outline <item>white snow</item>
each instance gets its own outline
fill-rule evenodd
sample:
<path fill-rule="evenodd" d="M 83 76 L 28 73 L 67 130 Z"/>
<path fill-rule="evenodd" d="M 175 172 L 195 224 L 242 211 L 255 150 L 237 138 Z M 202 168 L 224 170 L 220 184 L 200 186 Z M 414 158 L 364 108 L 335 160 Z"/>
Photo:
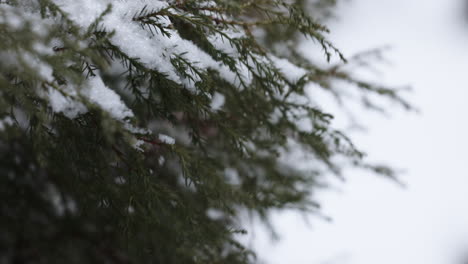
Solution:
<path fill-rule="evenodd" d="M 166 75 L 170 80 L 183 85 L 188 89 L 195 91 L 196 83 L 201 80 L 196 73 L 190 73 L 192 78 L 187 78 L 178 72 L 172 64 L 171 60 L 178 56 L 192 65 L 203 71 L 210 69 L 218 72 L 221 77 L 239 88 L 243 84 L 249 85 L 252 78 L 246 63 L 238 61 L 236 65 L 237 74 L 222 63 L 217 61 L 190 41 L 183 39 L 173 27 L 169 17 L 161 15 L 154 19 L 169 32 L 171 36 L 166 36 L 159 33 L 154 34 L 134 19 L 144 7 L 149 12 L 156 12 L 169 6 L 169 2 L 160 0 L 122 0 L 118 1 L 106 0 L 97 1 L 91 0 L 51 0 L 60 7 L 77 26 L 81 27 L 84 33 L 110 6 L 110 12 L 103 16 L 100 22 L 100 26 L 109 32 L 114 32 L 111 42 L 130 57 L 137 59 L 148 68 L 153 69 Z M 88 104 L 92 104 L 107 112 L 113 118 L 124 123 L 127 130 L 132 133 L 148 134 L 148 130 L 134 127 L 127 121 L 134 115 L 115 91 L 106 86 L 100 76 L 90 76 L 84 84 L 77 84 L 68 79 L 67 85 L 55 86 L 52 67 L 39 56 L 46 55 L 54 56 L 52 47 L 63 45 L 59 39 L 51 39 L 47 36 L 49 27 L 53 27 L 59 22 L 51 18 L 43 19 L 38 12 L 37 4 L 26 1 L 19 1 L 19 5 L 15 8 L 5 4 L 0 6 L 0 23 L 7 23 L 12 29 L 19 29 L 28 25 L 32 27 L 37 35 L 41 40 L 34 44 L 31 51 L 26 50 L 16 55 L 5 53 L 0 54 L 1 59 L 9 65 L 19 68 L 28 67 L 34 70 L 42 79 L 50 84 L 46 90 L 39 89 L 38 93 L 49 101 L 51 107 L 54 112 L 63 114 L 69 118 L 75 118 L 80 114 L 86 113 Z M 208 37 L 216 48 L 224 52 L 235 59 L 239 59 L 239 54 L 226 38 L 218 34 L 213 34 Z M 214 93 L 211 108 L 215 111 L 220 109 L 224 105 L 225 97 L 220 93 Z M 230 29 L 223 32 L 229 37 L 235 39 L 245 37 L 242 29 Z M 201 1 L 199 6 L 216 6 L 215 1 Z M 77 40 L 79 46 L 86 47 L 82 40 Z M 174 9 L 167 9 L 173 13 L 181 12 Z"/>
<path fill-rule="evenodd" d="M 161 167 L 162 166 L 164 165 L 166 160 L 165 160 L 164 156 L 160 156 L 158 159 L 158 163 Z"/>
<path fill-rule="evenodd" d="M 158 137 L 159 141 L 160 141 L 165 144 L 171 145 L 175 144 L 175 139 L 167 135 L 163 134 L 159 134 Z"/>
<path fill-rule="evenodd" d="M 1 13 L 0 20 L 0 24 L 5 24 L 9 25 L 12 29 L 17 30 L 23 27 L 24 25 L 25 20 L 20 17 L 16 8 L 8 5 L 0 5 L 0 15 Z"/>
<path fill-rule="evenodd" d="M 307 70 L 304 69 L 297 66 L 286 59 L 276 57 L 271 55 L 270 59 L 274 64 L 277 69 L 281 72 L 288 81 L 292 83 L 296 83 L 302 77 L 307 74 Z"/>
<path fill-rule="evenodd" d="M 51 107 L 54 112 L 63 114 L 67 117 L 71 119 L 77 117 L 77 115 L 82 114 L 87 112 L 87 108 L 80 102 L 72 98 L 77 96 L 76 90 L 71 88 L 68 86 L 62 86 L 58 88 L 49 87 L 45 96 L 49 101 Z"/>
<path fill-rule="evenodd" d="M 123 123 L 126 130 L 132 133 L 147 134 L 148 130 L 134 127 L 133 125 L 128 122 L 128 119 L 134 116 L 133 112 L 127 107 L 116 92 L 106 86 L 100 76 L 93 76 L 88 78 L 86 82 L 80 86 L 71 83 L 67 85 L 63 85 L 59 87 L 49 87 L 46 93 L 43 93 L 42 96 L 48 99 L 51 107 L 54 112 L 63 114 L 70 119 L 75 118 L 80 114 L 85 114 L 88 110 L 84 103 L 79 100 L 81 98 L 88 102 L 97 106 L 104 111 L 105 111 L 114 119 Z"/>
<path fill-rule="evenodd" d="M 158 34 L 153 35 L 148 29 L 142 28 L 139 22 L 131 20 L 146 6 L 146 10 L 157 11 L 168 6 L 167 1 L 152 1 L 148 0 L 132 1 L 116 1 L 104 0 L 100 1 L 86 0 L 54 0 L 65 12 L 69 13 L 70 18 L 76 23 L 84 28 L 89 27 L 106 9 L 110 3 L 112 6 L 112 11 L 103 18 L 102 24 L 109 32 L 114 31 L 115 33 L 112 39 L 112 43 L 117 46 L 128 55 L 133 58 L 137 58 L 145 65 L 162 73 L 167 74 L 168 78 L 180 84 L 186 85 L 188 89 L 194 90 L 194 83 L 180 76 L 172 65 L 171 60 L 176 54 L 202 70 L 210 69 L 217 70 L 224 79 L 233 84 L 238 84 L 237 76 L 224 65 L 216 61 L 190 41 L 181 38 L 177 31 L 170 28 L 165 29 L 172 35 L 169 37 Z M 171 23 L 168 17 L 164 16 L 159 16 L 157 22 L 165 27 Z M 195 82 L 199 80 L 198 76 L 194 75 Z"/>
<path fill-rule="evenodd" d="M 213 208 L 209 208 L 206 212 L 206 215 L 210 218 L 214 220 L 219 220 L 225 217 L 225 213 L 221 210 Z"/>
<path fill-rule="evenodd" d="M 112 117 L 118 120 L 123 120 L 126 118 L 134 116 L 132 111 L 123 103 L 119 95 L 114 91 L 106 86 L 105 85 L 102 80 L 99 76 L 89 77 L 86 87 L 81 91 L 84 96 L 91 102 L 99 106 L 104 110 L 108 112 Z"/>
<path fill-rule="evenodd" d="M 144 150 L 141 146 L 145 144 L 146 143 L 142 140 L 135 140 L 135 141 L 132 146 L 133 146 L 133 148 L 141 152 L 144 152 Z"/>
<path fill-rule="evenodd" d="M 34 3 L 30 3 L 33 1 L 27 1 L 27 3 L 22 3 L 23 7 L 17 7 L 9 5 L 4 4 L 0 4 L 0 24 L 4 24 L 8 25 L 9 30 L 17 31 L 22 29 L 26 27 L 31 27 L 33 32 L 39 36 L 45 36 L 48 32 L 48 27 L 52 26 L 54 23 L 53 19 L 42 18 L 39 13 L 32 11 L 37 11 L 37 8 L 33 8 Z M 27 15 L 24 14 L 27 12 Z"/>
<path fill-rule="evenodd" d="M 225 102 L 225 96 L 223 94 L 216 92 L 215 93 L 213 96 L 212 101 L 210 105 L 211 109 L 215 111 L 221 109 Z"/>
<path fill-rule="evenodd" d="M 236 60 L 235 70 L 214 59 L 192 42 L 182 38 L 174 28 L 168 16 L 159 15 L 153 19 L 171 35 L 164 35 L 159 32 L 153 33 L 134 19 L 145 8 L 148 13 L 158 11 L 169 6 L 170 1 L 156 0 L 99 0 L 51 0 L 66 13 L 68 18 L 85 32 L 110 6 L 110 11 L 101 18 L 98 26 L 113 34 L 109 40 L 129 57 L 136 59 L 146 67 L 164 74 L 171 80 L 196 93 L 196 83 L 202 79 L 194 72 L 187 71 L 191 78 L 186 77 L 177 71 L 172 62 L 176 57 L 180 57 L 201 71 L 214 70 L 226 81 L 237 87 L 250 84 L 252 80 L 252 71 L 260 71 L 253 74 L 264 75 L 255 65 L 254 60 L 266 63 L 272 63 L 293 83 L 307 72 L 286 60 L 271 56 L 267 58 L 261 55 L 241 61 L 237 50 L 225 36 L 234 39 L 244 38 L 245 34 L 242 28 L 225 29 L 222 34 L 211 34 L 208 38 L 215 48 L 227 54 Z M 72 80 L 67 80 L 67 85 L 58 86 L 55 82 L 52 67 L 43 60 L 43 55 L 54 56 L 52 46 L 62 46 L 61 40 L 48 37 L 48 27 L 53 27 L 60 21 L 52 19 L 42 19 L 33 3 L 23 0 L 18 7 L 0 6 L 0 19 L 0 23 L 8 23 L 14 28 L 20 28 L 29 23 L 42 40 L 34 44 L 31 51 L 21 52 L 21 57 L 0 54 L 0 59 L 11 64 L 32 68 L 47 84 L 47 88 L 38 90 L 39 95 L 48 100 L 52 110 L 69 118 L 74 118 L 87 112 L 89 107 L 94 106 L 108 113 L 110 117 L 123 124 L 126 130 L 133 134 L 150 134 L 148 129 L 136 127 L 129 121 L 135 116 L 116 91 L 106 86 L 99 74 L 88 77 L 84 83 L 76 83 Z M 214 112 L 224 107 L 226 98 L 221 92 L 214 92 L 210 106 Z M 175 139 L 159 133 L 159 140 L 166 144 L 175 144 Z M 216 6 L 215 1 L 199 1 L 200 6 Z M 174 9 L 167 9 L 167 11 L 178 15 L 191 16 Z M 133 144 L 135 148 L 141 150 L 142 140 L 136 140 Z M 82 40 L 77 40 L 78 47 L 86 48 L 87 44 Z M 221 16 L 213 11 L 212 16 Z M 28 18 L 24 19 L 26 13 Z"/>
<path fill-rule="evenodd" d="M 46 81 L 51 82 L 54 80 L 53 74 L 53 70 L 51 66 L 45 62 L 34 56 L 28 52 L 23 52 L 22 57 L 19 58 L 19 60 L 22 60 L 29 68 L 36 69 L 37 73 Z"/>
<path fill-rule="evenodd" d="M 5 117 L 1 119 L 0 120 L 0 130 L 3 130 L 7 127 L 5 126 L 10 126 L 14 124 L 14 122 L 12 118 L 8 116 L 6 117 Z"/>

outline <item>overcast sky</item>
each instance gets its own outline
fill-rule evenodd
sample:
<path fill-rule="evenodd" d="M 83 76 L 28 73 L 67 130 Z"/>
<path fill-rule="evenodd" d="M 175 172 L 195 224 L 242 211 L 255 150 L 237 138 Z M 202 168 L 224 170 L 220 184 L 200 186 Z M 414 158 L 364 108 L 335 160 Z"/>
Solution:
<path fill-rule="evenodd" d="M 386 56 L 393 64 L 384 68 L 384 81 L 393 84 L 410 84 L 414 90 L 409 98 L 421 109 L 421 114 L 407 114 L 396 110 L 390 119 L 372 115 L 366 116 L 364 120 L 369 129 L 368 133 L 353 136 L 357 144 L 365 149 L 374 160 L 390 161 L 408 172 L 402 176 L 409 188 L 403 189 L 388 181 L 360 173 L 352 173 L 345 184 L 337 184 L 338 190 L 324 192 L 320 194 L 325 213 L 334 219 L 331 224 L 313 217 L 308 226 L 299 215 L 285 213 L 275 216 L 274 223 L 282 235 L 280 243 L 271 244 L 264 233 L 257 231 L 255 244 L 260 252 L 260 258 L 272 264 L 331 264 L 459 264 L 461 256 L 468 253 L 468 118 L 468 20 L 464 16 L 468 11 L 463 0 L 350 0 L 340 6 L 339 20 L 332 24 L 332 40 L 346 54 L 352 54 L 364 49 L 390 44 L 393 48 Z"/>

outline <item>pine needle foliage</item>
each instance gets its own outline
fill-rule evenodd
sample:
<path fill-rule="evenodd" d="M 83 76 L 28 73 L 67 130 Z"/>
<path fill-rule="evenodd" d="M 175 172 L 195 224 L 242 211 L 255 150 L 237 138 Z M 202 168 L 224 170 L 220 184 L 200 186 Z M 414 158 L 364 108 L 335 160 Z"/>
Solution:
<path fill-rule="evenodd" d="M 338 81 L 352 84 L 363 98 L 375 95 L 411 109 L 396 90 L 360 80 L 344 68 L 347 59 L 326 37 L 329 29 L 305 11 L 313 5 L 315 14 L 320 14 L 324 2 L 265 0 L 164 1 L 8 0 L 0 3 L 0 263 L 255 263 L 255 253 L 238 242 L 237 234 L 245 233 L 239 216 L 243 211 L 259 216 L 267 222 L 270 210 L 290 208 L 313 212 L 319 209 L 311 194 L 321 185 L 323 175 L 340 174 L 344 164 L 371 170 L 378 174 L 394 177 L 392 169 L 366 163 L 362 154 L 343 133 L 333 127 L 332 117 L 323 106 L 311 102 L 306 88 L 312 84 L 341 98 L 334 85 Z M 307 59 L 295 49 L 306 38 L 315 41 L 311 49 L 321 50 L 328 62 L 335 56 L 340 62 L 324 65 Z M 297 150 L 307 156 L 310 169 L 302 170 L 290 159 Z M 379 102 L 368 99 L 365 106 L 380 110 Z M 311 129 L 300 128 L 300 122 L 306 122 Z"/>

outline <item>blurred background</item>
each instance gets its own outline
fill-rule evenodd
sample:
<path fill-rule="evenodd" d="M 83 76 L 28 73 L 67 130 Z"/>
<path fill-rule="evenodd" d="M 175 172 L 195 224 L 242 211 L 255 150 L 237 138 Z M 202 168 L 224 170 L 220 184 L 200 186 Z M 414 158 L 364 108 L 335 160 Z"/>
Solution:
<path fill-rule="evenodd" d="M 332 31 L 331 39 L 345 54 L 350 55 L 363 51 L 362 47 L 374 48 L 385 46 L 392 48 L 384 53 L 388 63 L 378 66 L 380 72 L 376 75 L 379 81 L 393 85 L 409 85 L 414 89 L 406 96 L 422 111 L 417 114 L 397 110 L 386 117 L 368 114 L 358 117 L 368 130 L 352 134 L 356 144 L 366 151 L 373 160 L 386 161 L 406 171 L 401 176 L 406 188 L 387 180 L 356 171 L 348 173 L 346 182 L 338 181 L 332 183 L 332 188 L 316 194 L 326 216 L 332 218 L 331 222 L 315 216 L 305 221 L 301 215 L 286 212 L 275 214 L 273 223 L 280 235 L 280 241 L 271 243 L 269 232 L 255 224 L 249 240 L 258 250 L 260 260 L 273 264 L 336 264 L 391 264 L 468 264 L 468 118 L 468 4 L 461 0 L 347 0 L 340 2 L 336 17 L 328 23 Z"/>

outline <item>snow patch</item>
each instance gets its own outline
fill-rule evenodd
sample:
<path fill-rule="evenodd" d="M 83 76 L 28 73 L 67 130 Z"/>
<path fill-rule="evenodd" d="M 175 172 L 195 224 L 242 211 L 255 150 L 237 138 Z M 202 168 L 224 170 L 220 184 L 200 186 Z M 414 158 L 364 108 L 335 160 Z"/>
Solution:
<path fill-rule="evenodd" d="M 5 129 L 7 127 L 5 126 L 10 126 L 14 124 L 14 120 L 10 117 L 9 116 L 5 117 L 1 119 L 0 120 L 0 131 Z"/>
<path fill-rule="evenodd" d="M 102 109 L 109 113 L 112 117 L 118 120 L 123 120 L 130 117 L 134 116 L 132 111 L 123 103 L 119 95 L 114 91 L 106 86 L 105 85 L 100 77 L 94 76 L 88 79 L 86 87 L 82 90 L 82 94 L 91 102 L 97 105 Z"/>
<path fill-rule="evenodd" d="M 216 92 L 215 93 L 213 96 L 212 101 L 210 105 L 211 109 L 215 111 L 221 109 L 225 102 L 225 96 L 223 94 Z"/>
<path fill-rule="evenodd" d="M 168 6 L 166 1 L 151 0 L 119 1 L 103 0 L 99 1 L 91 0 L 54 0 L 69 16 L 73 21 L 84 28 L 88 28 L 106 9 L 110 4 L 112 8 L 111 12 L 103 17 L 102 24 L 106 30 L 115 32 L 111 39 L 113 44 L 117 46 L 125 53 L 132 58 L 136 58 L 147 67 L 162 73 L 166 74 L 169 79 L 177 83 L 185 85 L 189 90 L 195 90 L 195 83 L 200 80 L 197 75 L 193 75 L 194 81 L 186 79 L 178 74 L 171 61 L 175 56 L 179 56 L 194 66 L 204 70 L 211 69 L 218 71 L 222 78 L 234 85 L 239 83 L 237 75 L 231 71 L 228 67 L 219 62 L 215 61 L 212 57 L 203 51 L 190 41 L 181 38 L 177 31 L 168 27 L 171 23 L 170 19 L 166 16 L 159 16 L 157 21 L 161 26 L 165 27 L 170 36 L 165 36 L 161 34 L 154 35 L 148 30 L 142 27 L 139 21 L 133 21 L 133 19 L 146 5 L 146 10 L 157 11 Z"/>
<path fill-rule="evenodd" d="M 160 135 L 159 133 L 158 138 L 162 143 L 166 144 L 171 145 L 175 144 L 175 139 L 167 135 L 161 134 Z"/>
<path fill-rule="evenodd" d="M 270 55 L 269 57 L 271 61 L 272 61 L 274 65 L 284 76 L 289 82 L 294 83 L 295 83 L 300 80 L 303 76 L 307 74 L 307 70 L 304 69 L 295 65 L 289 61 L 290 60 L 280 58 Z"/>
<path fill-rule="evenodd" d="M 52 109 L 55 113 L 62 113 L 67 117 L 71 119 L 76 118 L 80 114 L 87 113 L 87 108 L 82 103 L 77 101 L 72 98 L 77 96 L 76 90 L 71 88 L 68 86 L 62 86 L 57 88 L 49 87 L 47 91 L 46 96 L 48 98 L 50 105 Z"/>

